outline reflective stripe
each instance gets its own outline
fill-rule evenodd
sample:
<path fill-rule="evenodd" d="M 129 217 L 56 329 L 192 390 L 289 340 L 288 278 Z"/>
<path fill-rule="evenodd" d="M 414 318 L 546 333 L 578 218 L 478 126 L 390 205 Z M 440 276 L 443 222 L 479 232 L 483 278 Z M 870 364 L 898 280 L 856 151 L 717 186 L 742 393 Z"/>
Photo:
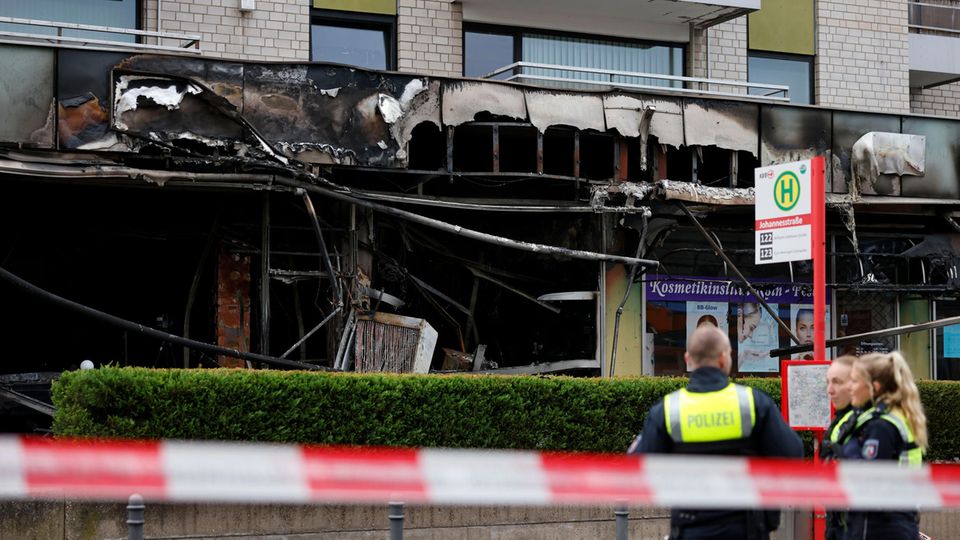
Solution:
<path fill-rule="evenodd" d="M 902 451 L 899 456 L 898 462 L 902 465 L 913 467 L 921 467 L 923 459 L 923 450 L 916 445 L 915 437 L 910 428 L 900 414 L 887 411 L 884 404 L 881 408 L 873 407 L 860 414 L 857 419 L 855 432 L 859 431 L 861 427 L 874 418 L 879 418 L 884 420 L 896 427 L 906 449 Z"/>
<path fill-rule="evenodd" d="M 682 432 L 680 420 L 680 391 L 675 391 L 666 397 L 664 401 L 669 400 L 669 408 L 665 408 L 665 410 L 669 410 L 668 431 L 674 442 L 682 442 Z"/>
<path fill-rule="evenodd" d="M 895 415 L 890 413 L 885 413 L 880 416 L 895 426 L 898 430 L 903 441 L 908 443 L 913 441 L 913 435 L 902 419 Z"/>
<path fill-rule="evenodd" d="M 845 413 L 843 417 L 841 417 L 839 421 L 837 421 L 829 435 L 828 440 L 834 443 L 841 443 L 846 441 L 840 441 L 841 429 L 848 423 L 850 419 L 856 412 L 853 408 Z"/>
<path fill-rule="evenodd" d="M 752 396 L 752 391 L 747 387 L 739 385 L 735 385 L 738 397 L 741 421 L 741 437 L 746 438 L 751 435 L 754 423 L 753 419 L 754 411 Z"/>
<path fill-rule="evenodd" d="M 902 465 L 917 467 L 922 466 L 922 451 L 916 444 L 914 435 L 904 420 L 899 414 L 889 412 L 885 412 L 879 417 L 894 425 L 898 430 L 904 445 L 909 447 L 900 453 L 898 462 Z"/>

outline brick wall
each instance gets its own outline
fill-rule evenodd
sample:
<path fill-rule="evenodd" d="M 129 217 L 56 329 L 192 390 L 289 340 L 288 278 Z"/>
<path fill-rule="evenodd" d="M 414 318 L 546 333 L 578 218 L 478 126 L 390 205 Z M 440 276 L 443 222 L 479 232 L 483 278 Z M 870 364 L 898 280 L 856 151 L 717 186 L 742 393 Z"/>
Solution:
<path fill-rule="evenodd" d="M 708 48 L 710 67 L 709 78 L 742 81 L 747 81 L 747 17 L 743 16 L 721 24 L 708 29 Z M 731 91 L 729 88 L 724 91 Z"/>
<path fill-rule="evenodd" d="M 956 118 L 960 116 L 960 83 L 954 83 L 924 90 L 911 89 L 910 98 L 910 113 L 943 116 Z"/>
<path fill-rule="evenodd" d="M 202 35 L 202 47 L 205 56 L 268 61 L 309 61 L 310 43 L 310 2 L 306 0 L 256 0 L 256 9 L 250 12 L 242 12 L 238 9 L 240 0 L 159 0 L 162 7 L 161 27 L 163 31 Z M 145 0 L 145 27 L 149 30 L 157 30 L 157 10 L 158 0 Z M 176 41 L 165 41 L 164 45 L 177 45 Z"/>
<path fill-rule="evenodd" d="M 217 268 L 216 299 L 216 321 L 217 345 L 241 351 L 250 351 L 251 313 L 250 287 L 251 283 L 251 257 L 230 252 L 225 249 L 221 249 L 218 257 Z M 240 359 L 218 356 L 217 361 L 222 367 L 246 367 L 246 362 Z"/>
<path fill-rule="evenodd" d="M 832 0 L 816 2 L 817 39 L 818 47 L 815 71 L 816 101 L 819 105 L 890 112 L 910 112 L 909 81 L 909 50 L 907 30 L 907 5 L 903 0 Z"/>
<path fill-rule="evenodd" d="M 462 4 L 436 0 L 398 0 L 397 54 L 399 71 L 442 76 L 461 76 L 463 67 L 462 16 Z"/>

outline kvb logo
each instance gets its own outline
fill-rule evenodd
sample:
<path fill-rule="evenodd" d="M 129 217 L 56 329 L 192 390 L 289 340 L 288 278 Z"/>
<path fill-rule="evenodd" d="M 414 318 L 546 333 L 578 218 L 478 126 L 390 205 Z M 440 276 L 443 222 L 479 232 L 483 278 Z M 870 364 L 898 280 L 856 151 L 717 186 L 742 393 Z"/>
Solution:
<path fill-rule="evenodd" d="M 795 207 L 800 197 L 800 182 L 796 174 L 791 171 L 787 171 L 780 174 L 777 179 L 774 186 L 774 200 L 778 208 L 783 211 L 788 211 Z"/>

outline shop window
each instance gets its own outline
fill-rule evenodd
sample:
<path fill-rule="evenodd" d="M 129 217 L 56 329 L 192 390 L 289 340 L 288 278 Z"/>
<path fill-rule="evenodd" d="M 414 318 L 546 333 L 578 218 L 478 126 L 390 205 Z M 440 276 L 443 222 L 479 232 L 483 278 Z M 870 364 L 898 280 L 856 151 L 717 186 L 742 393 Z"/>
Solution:
<path fill-rule="evenodd" d="M 319 10 L 315 10 L 311 22 L 311 61 L 337 63 L 377 70 L 394 70 L 395 17 L 385 15 Z"/>
<path fill-rule="evenodd" d="M 465 76 L 480 77 L 517 61 L 628 72 L 673 75 L 683 75 L 684 47 L 667 44 L 586 35 L 551 33 L 516 28 L 481 25 L 469 25 L 465 32 L 464 71 Z M 495 77 L 501 80 L 513 76 L 529 75 L 532 82 L 543 81 L 531 77 L 541 77 L 610 82 L 624 84 L 659 86 L 679 86 L 679 82 L 620 75 L 612 77 L 607 74 L 537 68 L 524 68 L 522 72 L 510 71 Z"/>
<path fill-rule="evenodd" d="M 789 87 L 789 98 L 792 103 L 813 104 L 813 56 L 763 53 L 751 50 L 748 54 L 748 82 L 769 84 L 784 85 Z M 766 89 L 751 89 L 749 93 L 757 95 L 768 93 Z"/>
<path fill-rule="evenodd" d="M 138 0 L 3 0 L 0 4 L 0 16 L 16 18 L 130 29 L 138 29 Z M 80 37 L 93 39 L 134 42 L 137 37 L 132 35 L 70 30 L 62 30 L 63 37 Z M 45 27 L 9 24 L 0 24 L 0 31 L 24 33 L 57 35 L 57 28 Z"/>
<path fill-rule="evenodd" d="M 712 251 L 701 235 L 688 229 L 679 229 L 665 240 L 651 256 L 661 261 L 661 272 L 645 275 L 646 299 L 645 342 L 647 351 L 652 351 L 654 373 L 660 375 L 681 375 L 686 372 L 683 357 L 689 335 L 701 324 L 713 324 L 726 332 L 732 343 L 735 374 L 754 376 L 771 376 L 779 373 L 780 360 L 811 358 L 810 353 L 799 353 L 790 358 L 769 357 L 770 350 L 792 345 L 789 336 Z M 792 276 L 789 264 L 753 265 L 752 233 L 717 232 L 715 238 L 734 262 L 747 276 L 779 317 L 805 345 L 813 340 L 813 301 L 809 265 L 794 263 Z M 827 334 L 830 335 L 832 306 L 827 305 Z M 708 228 L 715 230 L 720 228 L 708 224 Z"/>

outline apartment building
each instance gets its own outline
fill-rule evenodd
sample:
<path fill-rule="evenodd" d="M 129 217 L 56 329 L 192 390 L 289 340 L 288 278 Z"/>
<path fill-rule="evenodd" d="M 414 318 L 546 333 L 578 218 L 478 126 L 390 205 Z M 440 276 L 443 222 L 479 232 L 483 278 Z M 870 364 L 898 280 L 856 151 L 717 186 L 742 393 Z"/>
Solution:
<path fill-rule="evenodd" d="M 755 265 L 753 247 L 754 169 L 824 154 L 827 158 L 830 333 L 838 337 L 958 315 L 960 180 L 955 55 L 941 54 L 954 46 L 953 5 L 902 1 L 658 0 L 644 2 L 548 0 L 13 0 L 0 4 L 0 103 L 9 119 L 0 129 L 0 174 L 3 180 L 0 266 L 39 287 L 0 318 L 0 338 L 14 357 L 26 358 L 52 329 L 59 335 L 48 360 L 11 365 L 10 371 L 55 372 L 87 359 L 156 366 L 249 365 L 367 369 L 365 332 L 382 312 L 429 323 L 439 334 L 431 370 L 476 369 L 498 373 L 681 374 L 686 335 L 699 318 L 709 315 L 737 341 L 739 372 L 776 375 L 780 358 L 761 355 L 748 364 L 737 327 L 753 300 L 739 287 L 734 265 L 760 289 L 785 327 L 766 317 L 750 354 L 788 346 L 804 329 L 812 269 L 809 263 Z M 921 377 L 960 378 L 960 332 L 950 326 L 912 333 L 855 339 L 832 351 L 904 348 Z M 201 342 L 187 349 L 71 311 L 48 292 L 124 319 Z M 237 360 L 204 343 L 248 353 Z"/>

